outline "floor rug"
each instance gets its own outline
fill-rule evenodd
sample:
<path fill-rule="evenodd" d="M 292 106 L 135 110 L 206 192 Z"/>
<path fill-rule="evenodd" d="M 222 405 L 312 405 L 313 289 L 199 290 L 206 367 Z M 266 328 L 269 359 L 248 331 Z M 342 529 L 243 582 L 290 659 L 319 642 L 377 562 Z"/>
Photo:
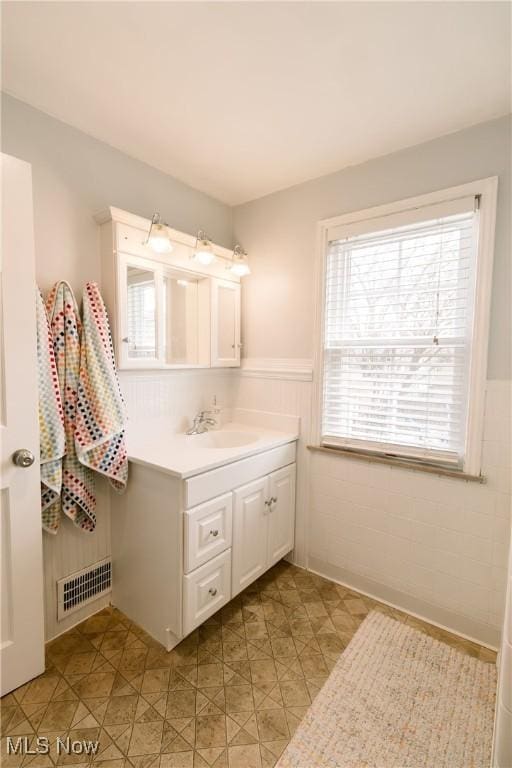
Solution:
<path fill-rule="evenodd" d="M 302 721 L 275 768 L 488 768 L 490 764 L 496 685 L 496 667 L 461 653 L 447 645 L 373 610 L 363 622 L 339 660 Z"/>

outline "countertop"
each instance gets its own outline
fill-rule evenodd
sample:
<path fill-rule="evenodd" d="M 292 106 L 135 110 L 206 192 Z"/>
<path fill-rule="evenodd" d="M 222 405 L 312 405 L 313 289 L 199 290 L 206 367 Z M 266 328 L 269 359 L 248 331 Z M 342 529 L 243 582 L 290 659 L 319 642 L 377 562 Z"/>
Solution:
<path fill-rule="evenodd" d="M 266 451 L 298 439 L 298 432 L 281 431 L 234 422 L 226 424 L 220 428 L 198 435 L 192 435 L 169 433 L 164 423 L 152 421 L 148 423 L 135 422 L 129 424 L 126 431 L 128 455 L 129 460 L 135 463 L 154 468 L 179 478 L 184 479 Z M 242 433 L 252 440 L 246 444 L 233 447 L 212 447 L 208 445 L 219 435 L 221 440 L 237 437 L 234 433 Z"/>

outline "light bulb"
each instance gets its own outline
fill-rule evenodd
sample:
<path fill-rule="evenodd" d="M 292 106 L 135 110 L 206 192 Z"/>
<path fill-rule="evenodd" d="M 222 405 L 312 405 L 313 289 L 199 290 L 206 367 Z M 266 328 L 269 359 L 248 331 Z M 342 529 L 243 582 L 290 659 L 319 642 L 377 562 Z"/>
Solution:
<path fill-rule="evenodd" d="M 234 262 L 230 267 L 230 271 L 235 275 L 241 277 L 245 276 L 250 274 L 250 269 L 248 265 L 244 260 L 239 262 Z"/>
<path fill-rule="evenodd" d="M 215 254 L 211 251 L 201 248 L 194 252 L 194 259 L 203 265 L 208 265 L 212 263 L 215 258 Z"/>
<path fill-rule="evenodd" d="M 168 230 L 166 226 L 160 223 L 152 223 L 150 234 L 147 243 L 151 250 L 159 254 L 163 254 L 170 253 L 173 249 Z"/>
<path fill-rule="evenodd" d="M 250 269 L 246 253 L 238 244 L 233 251 L 232 261 L 227 268 L 233 274 L 239 277 L 242 277 L 250 274 Z"/>

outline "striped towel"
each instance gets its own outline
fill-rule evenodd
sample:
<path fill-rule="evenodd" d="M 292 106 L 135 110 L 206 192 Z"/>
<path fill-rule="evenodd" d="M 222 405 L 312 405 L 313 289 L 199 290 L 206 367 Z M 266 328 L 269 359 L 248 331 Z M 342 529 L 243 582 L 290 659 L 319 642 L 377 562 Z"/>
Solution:
<path fill-rule="evenodd" d="M 62 483 L 62 461 L 65 451 L 65 437 L 62 405 L 56 366 L 53 342 L 49 321 L 42 295 L 38 289 L 36 297 L 37 341 L 39 409 L 41 501 L 42 521 L 43 529 L 52 534 L 56 534 L 60 524 L 61 508 L 60 498 Z"/>
<path fill-rule="evenodd" d="M 113 488 L 120 492 L 126 487 L 128 475 L 128 462 L 124 436 L 125 424 L 124 405 L 117 374 L 107 313 L 97 283 L 86 283 L 83 296 L 83 323 L 78 396 L 77 418 L 75 436 L 75 449 L 81 463 L 99 473 L 108 477 Z"/>
<path fill-rule="evenodd" d="M 75 297 L 68 283 L 61 281 L 55 285 L 48 296 L 46 304 L 53 337 L 57 371 L 63 407 L 66 450 L 62 463 L 62 489 L 61 498 L 63 511 L 72 520 L 75 525 L 85 531 L 93 531 L 96 525 L 95 506 L 94 479 L 92 471 L 79 462 L 75 449 L 75 438 L 78 384 L 79 379 L 81 323 Z"/>

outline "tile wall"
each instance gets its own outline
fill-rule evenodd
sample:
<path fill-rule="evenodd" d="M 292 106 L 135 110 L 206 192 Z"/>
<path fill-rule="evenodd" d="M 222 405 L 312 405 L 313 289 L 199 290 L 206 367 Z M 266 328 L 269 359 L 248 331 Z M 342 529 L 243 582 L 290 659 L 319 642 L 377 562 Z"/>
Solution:
<path fill-rule="evenodd" d="M 497 646 L 502 622 L 510 532 L 511 466 L 511 384 L 506 381 L 488 381 L 482 467 L 487 480 L 483 485 L 339 457 L 311 453 L 306 450 L 311 419 L 311 383 L 302 380 L 267 378 L 260 372 L 256 378 L 244 372 L 238 381 L 237 403 L 239 407 L 286 412 L 301 416 L 302 432 L 299 448 L 301 480 L 298 497 L 296 562 L 331 578 L 390 602 L 478 641 Z"/>

